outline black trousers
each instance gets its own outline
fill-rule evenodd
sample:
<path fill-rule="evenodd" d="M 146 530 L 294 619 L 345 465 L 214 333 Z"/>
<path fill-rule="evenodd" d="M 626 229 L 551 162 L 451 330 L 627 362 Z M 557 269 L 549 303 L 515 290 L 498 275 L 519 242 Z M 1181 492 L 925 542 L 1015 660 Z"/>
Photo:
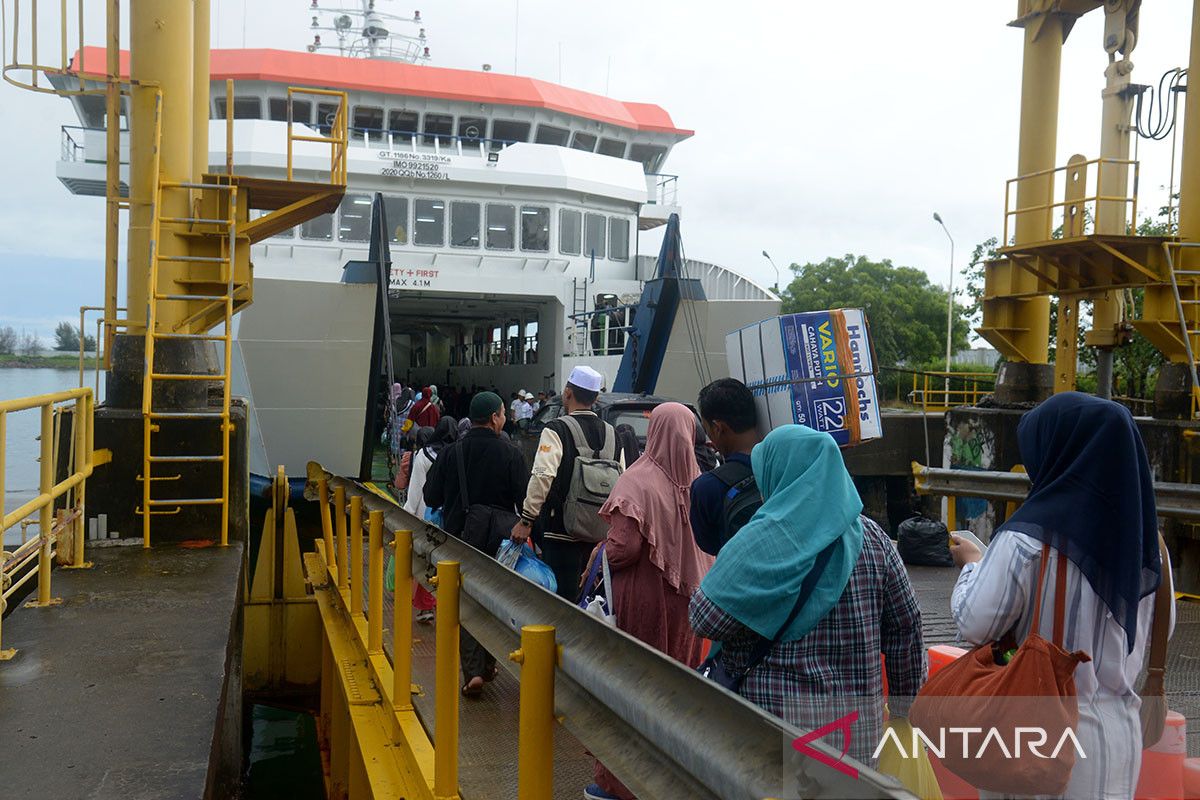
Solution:
<path fill-rule="evenodd" d="M 490 679 L 497 660 L 475 639 L 464 628 L 460 627 L 460 660 L 464 685 L 475 677 Z"/>
<path fill-rule="evenodd" d="M 542 559 L 554 572 L 557 584 L 557 594 L 573 603 L 578 601 L 580 593 L 580 581 L 594 545 L 590 543 L 558 540 L 547 537 L 542 540 Z"/>

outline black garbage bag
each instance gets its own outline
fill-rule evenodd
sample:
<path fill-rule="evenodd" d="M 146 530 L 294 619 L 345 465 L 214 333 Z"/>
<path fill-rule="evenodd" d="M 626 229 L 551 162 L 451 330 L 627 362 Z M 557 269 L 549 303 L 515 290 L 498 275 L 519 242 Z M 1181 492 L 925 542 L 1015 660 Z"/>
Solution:
<path fill-rule="evenodd" d="M 912 566 L 953 566 L 953 560 L 949 551 L 949 532 L 944 523 L 921 516 L 915 516 L 900 523 L 897 531 L 898 551 L 905 564 Z"/>

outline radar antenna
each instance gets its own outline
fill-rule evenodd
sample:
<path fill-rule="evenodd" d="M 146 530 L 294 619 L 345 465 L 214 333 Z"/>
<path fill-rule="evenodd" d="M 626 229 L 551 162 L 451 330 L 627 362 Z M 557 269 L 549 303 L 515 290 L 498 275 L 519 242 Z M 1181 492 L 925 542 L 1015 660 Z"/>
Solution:
<path fill-rule="evenodd" d="M 340 55 L 352 57 L 402 62 L 415 64 L 430 62 L 431 56 L 420 10 L 414 11 L 410 17 L 378 10 L 379 0 L 361 0 L 358 7 L 346 7 L 345 0 L 341 6 L 318 0 L 311 0 L 310 8 L 312 41 L 305 48 L 311 53 L 336 50 Z M 417 33 L 403 32 L 415 28 Z"/>

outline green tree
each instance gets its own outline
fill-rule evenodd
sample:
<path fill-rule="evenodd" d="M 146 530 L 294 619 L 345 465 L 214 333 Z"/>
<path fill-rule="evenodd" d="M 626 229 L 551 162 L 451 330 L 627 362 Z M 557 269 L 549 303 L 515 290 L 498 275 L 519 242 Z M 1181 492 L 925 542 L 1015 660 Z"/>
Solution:
<path fill-rule="evenodd" d="M 931 283 L 924 271 L 911 267 L 893 265 L 890 260 L 872 261 L 863 256 L 849 254 L 840 258 L 828 258 L 819 263 L 793 264 L 791 269 L 795 276 L 783 294 L 783 312 L 792 313 L 846 307 L 863 308 L 869 320 L 876 354 L 882 366 L 924 363 L 944 358 L 946 334 L 947 294 L 945 290 Z M 968 324 L 961 308 L 956 303 L 952 340 L 955 351 L 967 346 Z"/>
<path fill-rule="evenodd" d="M 11 325 L 0 328 L 0 355 L 11 355 L 16 352 L 19 342 L 19 338 L 17 333 Z"/>
<path fill-rule="evenodd" d="M 79 332 L 77 328 L 70 323 L 65 321 L 58 323 L 54 331 L 55 341 L 54 349 L 57 351 L 77 351 L 79 347 Z"/>

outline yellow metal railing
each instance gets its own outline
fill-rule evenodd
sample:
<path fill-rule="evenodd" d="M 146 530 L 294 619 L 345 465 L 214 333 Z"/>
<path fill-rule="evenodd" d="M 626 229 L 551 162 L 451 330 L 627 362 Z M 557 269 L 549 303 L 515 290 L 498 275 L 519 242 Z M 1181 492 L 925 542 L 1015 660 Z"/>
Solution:
<path fill-rule="evenodd" d="M 347 93 L 339 91 L 290 87 L 287 91 L 288 95 L 287 159 L 286 164 L 288 181 L 293 180 L 293 154 L 295 142 L 306 142 L 330 144 L 330 184 L 345 186 L 347 182 L 348 114 Z M 328 136 L 316 136 L 294 133 L 292 107 L 294 95 L 300 95 L 338 98 L 338 106 Z"/>
<path fill-rule="evenodd" d="M 110 334 L 127 326 L 127 321 L 120 319 L 107 319 L 102 315 L 96 319 L 96 349 L 94 361 L 94 397 L 99 397 L 99 383 L 102 363 L 105 370 L 110 368 L 111 348 L 108 344 L 111 340 Z M 102 312 L 106 309 L 102 306 L 80 306 L 78 367 L 80 388 L 84 386 L 86 345 L 85 324 L 87 312 L 97 311 Z M 125 307 L 115 309 L 119 312 L 126 312 Z"/>
<path fill-rule="evenodd" d="M 1075 161 L 1064 166 L 1038 171 L 1006 180 L 1005 192 L 1004 230 L 1001 247 L 1008 246 L 1017 223 L 1023 215 L 1044 215 L 1047 223 L 1044 235 L 1049 241 L 1056 221 L 1062 226 L 1064 238 L 1086 234 L 1089 222 L 1093 225 L 1102 204 L 1120 204 L 1123 214 L 1127 208 L 1126 229 L 1131 230 L 1136 226 L 1138 187 L 1140 172 L 1140 161 L 1125 159 L 1098 158 L 1085 161 Z M 1049 196 L 1064 199 L 1045 203 L 1014 207 L 1014 188 L 1018 189 L 1023 184 L 1038 181 L 1051 181 Z M 1109 176 L 1109 170 L 1127 170 L 1126 180 L 1133 186 L 1129 196 L 1109 196 L 1100 193 L 1101 178 Z M 1095 181 L 1088 181 L 1090 170 L 1095 166 Z M 1088 195 L 1087 186 L 1095 187 L 1095 193 Z M 1059 190 L 1060 174 L 1062 186 Z"/>
<path fill-rule="evenodd" d="M 10 553 L 0 548 L 0 619 L 10 598 L 36 575 L 37 579 L 37 599 L 28 605 L 47 606 L 59 603 L 51 594 L 51 561 L 56 558 L 78 568 L 88 566 L 84 560 L 86 481 L 93 471 L 93 394 L 90 388 L 78 388 L 62 392 L 0 402 L 0 543 L 9 529 L 26 523 L 26 518 L 36 511 L 38 515 L 38 537 L 24 542 Z M 35 409 L 40 411 L 39 487 L 37 496 L 11 511 L 4 510 L 7 431 L 8 414 Z M 66 476 L 58 480 L 57 459 L 61 446 L 61 412 L 66 404 L 73 404 L 73 418 Z M 0 661 L 10 659 L 15 651 L 0 649 Z M 70 543 L 70 557 L 60 549 L 63 542 Z M 66 500 L 56 514 L 56 504 L 65 496 Z"/>
<path fill-rule="evenodd" d="M 317 482 L 322 534 L 307 570 L 324 618 L 325 665 L 317 733 L 323 748 L 328 746 L 336 725 L 355 701 L 362 711 L 362 699 L 349 698 L 331 684 L 331 666 L 363 662 L 390 730 L 388 748 L 400 746 L 407 775 L 390 772 L 384 759 L 372 759 L 365 768 L 371 787 L 387 786 L 409 798 L 458 799 L 460 684 L 459 680 L 460 564 L 456 561 L 438 561 L 436 577 L 430 579 L 437 592 L 435 636 L 434 738 L 431 743 L 413 707 L 412 658 L 413 531 L 396 529 L 391 545 L 384 544 L 384 512 L 371 509 L 364 520 L 361 496 L 347 497 L 342 485 L 330 492 L 326 479 Z M 521 665 L 518 756 L 518 795 L 529 800 L 549 800 L 553 795 L 554 676 L 559 653 L 554 626 L 528 624 L 521 629 L 521 646 L 508 657 Z M 389 659 L 383 647 L 384 600 L 383 553 L 394 547 L 393 657 Z M 331 759 L 326 778 L 330 796 L 337 795 L 353 780 L 344 763 Z M 363 569 L 364 521 L 368 533 L 365 544 L 367 569 Z M 334 632 L 347 633 L 347 640 L 336 640 Z"/>
<path fill-rule="evenodd" d="M 937 413 L 959 406 L 977 405 L 981 398 L 994 390 L 995 375 L 990 372 L 913 372 L 913 383 L 909 398 L 910 402 L 920 406 L 923 411 Z"/>

